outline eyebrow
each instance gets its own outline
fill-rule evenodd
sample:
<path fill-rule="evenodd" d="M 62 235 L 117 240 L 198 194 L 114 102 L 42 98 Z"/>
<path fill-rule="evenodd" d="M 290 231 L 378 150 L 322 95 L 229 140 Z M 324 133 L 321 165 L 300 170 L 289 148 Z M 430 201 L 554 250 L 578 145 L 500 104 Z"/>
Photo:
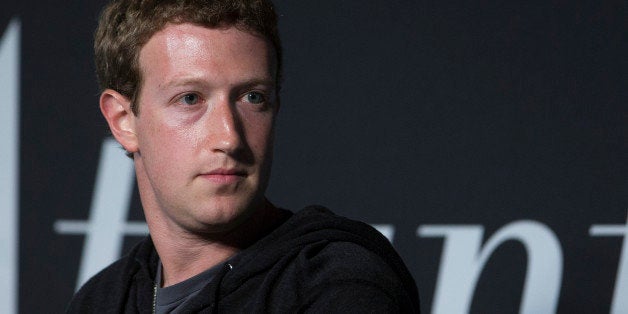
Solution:
<path fill-rule="evenodd" d="M 259 85 L 263 85 L 271 88 L 275 88 L 275 81 L 269 78 L 267 79 L 262 79 L 255 78 L 248 80 L 247 80 L 236 85 L 243 88 L 250 87 Z"/>
<path fill-rule="evenodd" d="M 184 78 L 176 78 L 167 82 L 164 84 L 160 85 L 160 89 L 166 89 L 176 87 L 194 85 L 199 85 L 204 86 L 208 85 L 206 80 L 201 78 L 193 77 L 186 77 Z M 270 78 L 252 78 L 235 84 L 234 87 L 238 88 L 242 88 L 254 86 L 259 85 L 264 85 L 269 87 L 274 88 L 276 84 L 274 80 Z"/>

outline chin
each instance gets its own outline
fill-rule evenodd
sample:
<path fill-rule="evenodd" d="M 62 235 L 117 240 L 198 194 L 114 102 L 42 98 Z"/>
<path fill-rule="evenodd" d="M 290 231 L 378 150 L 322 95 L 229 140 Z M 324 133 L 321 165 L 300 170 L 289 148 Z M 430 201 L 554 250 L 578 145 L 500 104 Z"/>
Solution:
<path fill-rule="evenodd" d="M 254 202 L 233 201 L 229 202 L 222 202 L 200 209 L 198 209 L 196 217 L 192 217 L 197 232 L 204 233 L 221 233 L 228 232 L 236 228 L 247 220 L 253 213 L 261 208 L 261 202 Z"/>

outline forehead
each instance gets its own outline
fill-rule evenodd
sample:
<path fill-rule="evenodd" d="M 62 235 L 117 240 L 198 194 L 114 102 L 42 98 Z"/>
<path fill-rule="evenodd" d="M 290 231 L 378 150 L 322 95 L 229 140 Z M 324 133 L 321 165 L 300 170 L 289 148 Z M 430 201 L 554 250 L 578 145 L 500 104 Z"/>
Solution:
<path fill-rule="evenodd" d="M 150 75 L 155 67 L 162 74 L 169 72 L 175 73 L 181 70 L 189 71 L 193 69 L 210 68 L 222 73 L 235 72 L 245 69 L 268 73 L 274 78 L 276 74 L 276 56 L 274 50 L 268 40 L 254 33 L 234 27 L 210 28 L 193 24 L 184 23 L 182 24 L 168 24 L 162 29 L 154 34 L 142 48 L 139 55 L 139 61 L 140 69 L 143 75 Z"/>

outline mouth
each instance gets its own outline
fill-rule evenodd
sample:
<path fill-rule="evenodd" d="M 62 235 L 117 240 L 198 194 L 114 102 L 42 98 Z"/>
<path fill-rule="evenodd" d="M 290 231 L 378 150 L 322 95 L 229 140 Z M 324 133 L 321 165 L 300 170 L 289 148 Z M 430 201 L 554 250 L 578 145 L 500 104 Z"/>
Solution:
<path fill-rule="evenodd" d="M 205 173 L 201 173 L 199 176 L 202 178 L 215 183 L 224 184 L 229 184 L 238 182 L 245 179 L 247 175 L 246 171 L 235 169 L 225 169 L 219 168 L 221 169 L 216 169 Z"/>

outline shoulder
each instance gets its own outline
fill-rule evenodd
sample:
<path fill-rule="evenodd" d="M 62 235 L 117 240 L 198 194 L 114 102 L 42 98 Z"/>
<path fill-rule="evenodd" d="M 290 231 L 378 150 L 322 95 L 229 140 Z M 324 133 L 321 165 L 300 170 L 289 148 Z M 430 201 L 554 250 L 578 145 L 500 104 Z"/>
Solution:
<path fill-rule="evenodd" d="M 290 226 L 288 241 L 292 242 L 298 250 L 284 270 L 285 288 L 289 289 L 292 282 L 296 282 L 297 288 L 305 292 L 301 310 L 316 312 L 332 312 L 349 311 L 354 312 L 359 309 L 370 312 L 418 312 L 419 302 L 415 283 L 407 268 L 388 240 L 373 228 L 367 224 L 336 215 L 321 206 L 310 206 L 296 213 L 288 222 Z"/>
<path fill-rule="evenodd" d="M 128 271 L 130 258 L 125 257 L 110 265 L 88 280 L 73 297 L 68 308 L 67 313 L 94 313 L 111 308 L 102 308 L 106 304 L 111 304 L 111 299 L 118 291 L 123 290 L 127 280 L 122 280 L 123 274 Z"/>
<path fill-rule="evenodd" d="M 297 272 L 303 281 L 302 285 L 307 292 L 307 296 L 302 305 L 304 310 L 315 312 L 343 312 L 347 311 L 390 312 L 405 312 L 418 311 L 418 301 L 414 283 L 409 273 L 403 269 L 397 269 L 398 265 L 383 257 L 366 247 L 352 242 L 322 240 L 303 249 L 294 261 L 286 270 Z M 411 280 L 411 286 L 406 283 Z"/>
<path fill-rule="evenodd" d="M 116 312 L 121 311 L 124 301 L 128 296 L 129 292 L 137 274 L 141 271 L 142 263 L 137 259 L 148 253 L 145 257 L 150 257 L 150 250 L 152 249 L 152 241 L 147 238 L 134 247 L 128 254 L 105 268 L 88 280 L 79 290 L 74 296 L 67 309 L 67 313 L 95 313 Z M 147 267 L 143 277 L 151 277 Z M 149 259 L 145 259 L 148 264 Z"/>

